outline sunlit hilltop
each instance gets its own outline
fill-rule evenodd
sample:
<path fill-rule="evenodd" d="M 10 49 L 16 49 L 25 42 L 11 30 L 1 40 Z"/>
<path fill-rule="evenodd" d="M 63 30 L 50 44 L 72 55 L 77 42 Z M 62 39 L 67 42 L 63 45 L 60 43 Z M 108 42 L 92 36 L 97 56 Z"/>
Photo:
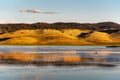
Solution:
<path fill-rule="evenodd" d="M 18 45 L 120 45 L 120 25 L 116 23 L 110 22 L 102 22 L 104 23 L 89 24 L 71 23 L 56 23 L 50 24 L 44 23 L 26 24 L 1 24 L 0 27 L 0 44 L 5 44 L 5 45 L 9 44 Z"/>

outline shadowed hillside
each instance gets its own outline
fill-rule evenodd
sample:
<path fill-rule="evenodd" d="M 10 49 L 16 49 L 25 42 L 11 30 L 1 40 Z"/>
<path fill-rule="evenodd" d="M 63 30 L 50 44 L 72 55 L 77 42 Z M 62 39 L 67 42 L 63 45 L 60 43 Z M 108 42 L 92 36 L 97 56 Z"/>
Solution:
<path fill-rule="evenodd" d="M 54 29 L 58 30 L 65 29 L 75 29 L 90 30 L 94 30 L 106 32 L 108 31 L 109 34 L 109 30 L 112 34 L 112 29 L 114 33 L 114 29 L 116 32 L 116 30 L 120 30 L 120 25 L 116 23 L 110 22 L 105 22 L 93 24 L 86 23 L 82 24 L 78 23 L 64 23 L 60 22 L 62 23 L 58 22 L 60 23 L 47 24 L 49 23 L 41 23 L 27 24 L 21 24 L 23 23 L 19 24 L 0 24 L 0 28 L 2 32 L 13 32 L 17 30 L 22 30 L 20 29 L 24 30 L 28 29 L 26 30 L 30 29 L 28 30 L 43 29 Z"/>

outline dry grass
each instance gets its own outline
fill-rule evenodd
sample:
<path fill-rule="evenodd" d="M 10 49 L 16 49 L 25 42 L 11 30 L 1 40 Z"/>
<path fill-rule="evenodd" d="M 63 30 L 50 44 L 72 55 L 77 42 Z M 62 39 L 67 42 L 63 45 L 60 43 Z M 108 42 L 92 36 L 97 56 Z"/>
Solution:
<path fill-rule="evenodd" d="M 104 44 L 106 45 L 110 45 L 108 44 L 113 45 L 115 42 L 118 45 L 120 45 L 120 39 L 119 34 L 115 33 L 117 34 L 109 34 L 102 32 L 98 32 L 96 31 L 90 34 L 85 38 L 78 38 L 78 34 L 79 35 L 82 33 L 86 33 L 90 32 L 90 30 L 86 30 L 72 29 L 54 30 L 56 29 L 43 29 L 45 30 L 40 31 L 42 30 L 21 30 L 10 33 L 1 34 L 0 36 L 1 40 L 3 38 L 12 38 L 10 39 L 5 41 L 1 41 L 0 44 L 5 45 L 5 44 L 10 45 L 10 44 L 15 45 L 101 45 L 99 44 L 104 45 Z"/>

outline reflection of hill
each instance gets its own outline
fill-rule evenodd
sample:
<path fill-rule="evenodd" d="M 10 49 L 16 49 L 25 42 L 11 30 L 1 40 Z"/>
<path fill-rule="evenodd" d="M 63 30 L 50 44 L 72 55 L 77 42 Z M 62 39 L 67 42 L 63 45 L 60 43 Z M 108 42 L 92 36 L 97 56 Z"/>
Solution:
<path fill-rule="evenodd" d="M 4 54 L 0 54 L 0 60 L 1 58 L 0 63 L 3 64 L 27 64 L 42 65 L 50 64 L 53 65 L 97 65 L 95 64 L 100 65 L 100 64 L 105 65 L 112 65 L 114 64 L 109 64 L 109 62 L 119 62 L 120 60 L 119 56 L 120 56 L 119 54 L 100 54 L 102 55 L 98 54 L 92 54 L 82 53 L 84 54 L 80 53 L 71 53 L 73 54 L 65 53 L 51 53 L 41 54 L 43 53 L 39 54 L 35 54 L 19 53 L 8 53 Z"/>

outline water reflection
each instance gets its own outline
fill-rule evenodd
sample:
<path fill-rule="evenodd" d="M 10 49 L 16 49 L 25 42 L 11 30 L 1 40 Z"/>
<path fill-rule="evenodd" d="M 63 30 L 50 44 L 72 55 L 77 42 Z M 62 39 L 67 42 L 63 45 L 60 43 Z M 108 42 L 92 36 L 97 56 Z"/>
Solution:
<path fill-rule="evenodd" d="M 120 48 L 108 48 L 101 46 L 96 47 L 96 46 L 72 46 L 0 46 L 0 80 L 81 80 L 106 80 L 120 80 L 119 76 L 120 72 Z"/>
<path fill-rule="evenodd" d="M 107 51 L 111 51 L 118 52 L 119 51 L 120 53 L 120 49 L 118 48 L 107 48 L 103 46 L 0 46 L 0 52 L 56 52 L 71 51 L 77 51 L 75 50 L 79 51 L 88 52 L 102 51 L 100 50 L 105 51 L 103 50 Z"/>
<path fill-rule="evenodd" d="M 4 46 L 0 46 L 0 52 L 1 50 L 0 57 L 0 64 L 20 65 L 27 65 L 44 66 L 52 65 L 55 66 L 98 66 L 111 67 L 119 65 L 120 61 L 120 48 L 109 48 L 98 46 L 99 47 L 94 46 L 90 47 L 92 46 Z"/>
<path fill-rule="evenodd" d="M 21 77 L 22 79 L 20 80 L 40 80 L 40 76 L 38 75 L 32 76 L 34 75 L 25 75 Z"/>
<path fill-rule="evenodd" d="M 6 53 L 0 54 L 0 64 L 4 64 L 17 65 L 28 65 L 43 66 L 53 65 L 54 66 L 99 66 L 110 67 L 117 66 L 120 62 L 120 54 L 118 53 L 102 53 L 98 54 L 92 53 L 79 53 L 81 52 L 69 53 L 71 52 L 67 53 L 66 52 L 64 53 L 45 53 L 47 54 L 41 53 L 37 54 L 33 53 L 35 54 L 31 53 L 33 54 L 29 53 L 31 54 L 25 53 Z"/>

